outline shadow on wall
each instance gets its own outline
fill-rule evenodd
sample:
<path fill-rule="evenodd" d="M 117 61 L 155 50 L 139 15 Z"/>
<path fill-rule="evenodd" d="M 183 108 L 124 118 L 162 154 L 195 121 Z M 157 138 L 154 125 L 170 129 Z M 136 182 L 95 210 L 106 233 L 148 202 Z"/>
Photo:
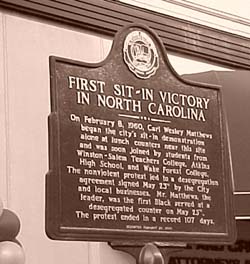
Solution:
<path fill-rule="evenodd" d="M 182 75 L 182 78 L 205 83 L 218 84 L 222 86 L 222 93 L 228 124 L 232 157 L 235 191 L 250 191 L 250 180 L 249 182 L 250 166 L 249 158 L 250 152 L 250 113 L 249 109 L 250 95 L 250 75 L 249 71 L 211 71 L 194 74 Z"/>

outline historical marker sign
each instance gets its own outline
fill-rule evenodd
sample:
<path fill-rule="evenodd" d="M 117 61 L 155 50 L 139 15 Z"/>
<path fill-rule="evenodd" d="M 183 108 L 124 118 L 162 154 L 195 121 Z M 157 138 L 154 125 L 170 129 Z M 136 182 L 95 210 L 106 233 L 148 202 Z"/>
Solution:
<path fill-rule="evenodd" d="M 168 61 L 163 45 L 157 36 L 149 28 L 139 25 L 132 25 L 122 30 L 115 38 L 111 53 L 101 64 L 90 64 L 57 57 L 50 58 L 52 112 L 49 118 L 50 169 L 46 179 L 46 229 L 49 236 L 54 239 L 110 241 L 115 240 L 221 242 L 230 242 L 234 237 L 235 231 L 232 208 L 231 172 L 226 130 L 221 101 L 221 92 L 218 87 L 190 82 L 182 80 L 173 70 Z"/>

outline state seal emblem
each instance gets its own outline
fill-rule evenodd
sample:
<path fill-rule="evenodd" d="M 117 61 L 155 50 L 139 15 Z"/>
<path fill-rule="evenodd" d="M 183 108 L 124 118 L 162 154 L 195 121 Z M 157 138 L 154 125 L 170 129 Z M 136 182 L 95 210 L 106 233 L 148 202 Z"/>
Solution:
<path fill-rule="evenodd" d="M 124 60 L 130 70 L 138 77 L 142 79 L 146 79 L 154 75 L 157 70 L 159 66 L 159 58 L 156 47 L 153 41 L 148 34 L 142 31 L 131 31 L 126 37 L 123 47 L 123 54 Z"/>

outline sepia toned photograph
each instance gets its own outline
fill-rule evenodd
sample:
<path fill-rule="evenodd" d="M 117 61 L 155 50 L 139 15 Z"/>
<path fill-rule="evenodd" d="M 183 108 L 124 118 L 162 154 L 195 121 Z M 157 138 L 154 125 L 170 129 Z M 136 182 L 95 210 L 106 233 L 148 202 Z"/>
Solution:
<path fill-rule="evenodd" d="M 250 144 L 249 102 L 250 94 L 250 1 L 160 0 L 41 0 L 0 0 L 0 137 L 0 264 L 118 264 L 250 264 L 250 164 L 249 160 Z"/>

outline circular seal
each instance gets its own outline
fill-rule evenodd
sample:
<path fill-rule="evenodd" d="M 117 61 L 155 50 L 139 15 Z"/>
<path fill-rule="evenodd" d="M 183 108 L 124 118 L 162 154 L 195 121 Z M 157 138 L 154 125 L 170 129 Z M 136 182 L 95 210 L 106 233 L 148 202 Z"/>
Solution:
<path fill-rule="evenodd" d="M 153 41 L 148 34 L 142 31 L 131 31 L 126 37 L 123 47 L 123 52 L 124 60 L 131 71 L 139 78 L 146 79 L 154 75 L 159 66 L 159 59 L 158 55 L 157 50 Z"/>

